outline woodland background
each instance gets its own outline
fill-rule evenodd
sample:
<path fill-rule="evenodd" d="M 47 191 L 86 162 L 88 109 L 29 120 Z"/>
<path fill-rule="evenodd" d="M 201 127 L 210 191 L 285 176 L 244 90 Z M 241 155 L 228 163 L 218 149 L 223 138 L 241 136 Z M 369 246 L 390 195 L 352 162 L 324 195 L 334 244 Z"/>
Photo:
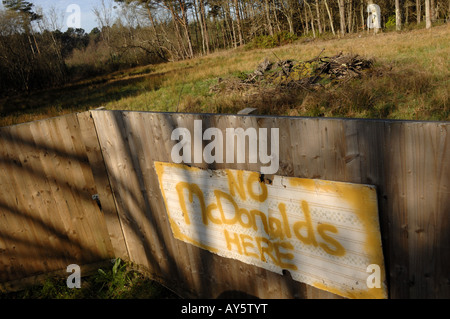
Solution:
<path fill-rule="evenodd" d="M 54 9 L 44 13 L 30 1 L 16 0 L 3 0 L 5 9 L 0 11 L 0 97 L 26 93 L 41 89 L 58 87 L 65 84 L 127 68 L 164 62 L 185 60 L 210 54 L 225 49 L 242 47 L 249 48 L 269 48 L 293 42 L 301 37 L 310 38 L 345 37 L 356 33 L 367 32 L 367 5 L 374 1 L 360 0 L 166 0 L 131 0 L 101 1 L 94 11 L 99 25 L 88 33 L 84 30 L 70 28 L 62 33 L 63 23 L 58 12 Z M 450 16 L 450 0 L 380 0 L 375 2 L 381 7 L 382 31 L 428 28 L 448 22 Z"/>

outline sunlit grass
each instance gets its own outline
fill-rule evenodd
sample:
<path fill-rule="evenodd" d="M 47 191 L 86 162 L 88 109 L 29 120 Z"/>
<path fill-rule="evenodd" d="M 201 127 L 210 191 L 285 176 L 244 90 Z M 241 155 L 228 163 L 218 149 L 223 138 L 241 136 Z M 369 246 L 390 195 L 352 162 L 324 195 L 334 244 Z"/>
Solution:
<path fill-rule="evenodd" d="M 422 29 L 405 32 L 389 32 L 376 35 L 364 33 L 350 35 L 340 39 L 318 39 L 302 38 L 292 44 L 271 49 L 257 49 L 249 50 L 243 47 L 219 52 L 189 60 L 140 67 L 124 70 L 82 81 L 62 88 L 33 93 L 28 96 L 12 97 L 0 101 L 0 112 L 5 115 L 0 118 L 0 126 L 9 125 L 104 106 L 108 109 L 155 111 L 208 112 L 233 113 L 247 106 L 258 107 L 262 114 L 339 117 L 353 117 L 420 120 L 450 120 L 449 99 L 450 62 L 448 56 L 450 46 L 449 25 L 443 25 L 427 30 Z M 334 88 L 317 92 L 291 92 L 280 94 L 262 91 L 260 96 L 251 96 L 237 92 L 218 94 L 210 92 L 210 87 L 219 79 L 254 70 L 260 61 L 267 57 L 273 61 L 280 59 L 308 60 L 319 55 L 330 56 L 340 52 L 357 54 L 368 59 L 374 59 L 376 67 L 384 72 L 381 76 L 368 77 Z"/>

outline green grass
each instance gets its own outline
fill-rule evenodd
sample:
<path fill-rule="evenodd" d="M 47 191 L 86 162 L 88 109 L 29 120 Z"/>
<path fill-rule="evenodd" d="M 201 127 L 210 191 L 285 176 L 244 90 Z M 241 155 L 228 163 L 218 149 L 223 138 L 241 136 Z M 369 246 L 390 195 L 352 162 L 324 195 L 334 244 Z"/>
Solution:
<path fill-rule="evenodd" d="M 81 288 L 68 288 L 66 282 L 66 278 L 48 277 L 42 284 L 29 287 L 21 291 L 0 294 L 0 299 L 166 299 L 179 298 L 175 294 L 170 291 L 156 282 L 148 278 L 143 274 L 133 269 L 131 263 L 126 263 L 117 258 L 111 268 L 107 269 L 98 269 L 97 273 L 81 279 Z"/>
<path fill-rule="evenodd" d="M 408 31 L 382 33 L 377 35 L 362 33 L 349 35 L 344 38 L 300 39 L 290 44 L 269 49 L 259 48 L 249 50 L 248 47 L 218 52 L 190 60 L 140 67 L 112 73 L 51 90 L 47 90 L 26 95 L 5 98 L 0 101 L 0 126 L 9 125 L 69 113 L 88 110 L 101 106 L 111 109 L 153 111 L 178 111 L 183 112 L 234 113 L 245 107 L 257 107 L 260 114 L 281 115 L 420 120 L 450 120 L 449 94 L 450 62 L 447 55 L 450 50 L 450 26 L 446 24 L 428 30 L 420 29 Z M 310 92 L 297 90 L 287 92 L 271 91 L 233 91 L 221 93 L 210 91 L 210 87 L 218 82 L 218 78 L 239 77 L 254 70 L 260 61 L 267 57 L 272 60 L 281 59 L 292 59 L 303 61 L 316 57 L 323 50 L 323 55 L 331 56 L 340 52 L 357 54 L 375 60 L 376 73 L 336 86 Z"/>

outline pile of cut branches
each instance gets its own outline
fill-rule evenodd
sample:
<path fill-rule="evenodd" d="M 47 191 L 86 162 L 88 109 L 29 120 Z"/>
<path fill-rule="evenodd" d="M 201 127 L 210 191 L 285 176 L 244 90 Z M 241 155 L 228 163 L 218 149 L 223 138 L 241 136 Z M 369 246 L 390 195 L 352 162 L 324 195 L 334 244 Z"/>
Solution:
<path fill-rule="evenodd" d="M 343 54 L 342 52 L 334 56 L 326 57 L 317 57 L 307 61 L 283 60 L 279 59 L 272 63 L 267 57 L 259 64 L 254 71 L 248 74 L 241 74 L 239 78 L 219 79 L 219 82 L 210 88 L 213 92 L 240 91 L 244 91 L 252 87 L 279 88 L 286 88 L 291 89 L 295 88 L 302 89 L 311 90 L 337 83 L 345 82 L 361 76 L 364 71 L 372 68 L 373 64 L 372 60 L 365 59 L 357 55 L 349 54 Z"/>

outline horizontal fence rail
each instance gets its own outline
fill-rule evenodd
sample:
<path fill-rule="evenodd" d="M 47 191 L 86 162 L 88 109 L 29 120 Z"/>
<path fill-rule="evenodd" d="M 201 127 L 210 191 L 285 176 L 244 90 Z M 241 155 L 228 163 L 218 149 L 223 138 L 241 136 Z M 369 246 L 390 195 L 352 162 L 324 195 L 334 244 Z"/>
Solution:
<path fill-rule="evenodd" d="M 449 250 L 450 246 L 450 122 L 427 122 L 230 115 L 163 113 L 95 110 L 0 129 L 0 282 L 5 283 L 65 268 L 69 264 L 90 264 L 114 257 L 130 260 L 141 266 L 157 280 L 183 296 L 212 298 L 231 297 L 292 298 L 340 298 L 339 295 L 294 280 L 289 272 L 278 273 L 230 258 L 223 257 L 174 237 L 154 162 L 172 163 L 182 158 L 189 166 L 213 170 L 231 169 L 258 172 L 265 171 L 268 178 L 272 175 L 372 185 L 376 188 L 380 229 L 389 298 L 450 298 Z M 247 132 L 253 128 L 257 134 L 277 129 L 278 135 L 267 138 L 267 153 L 277 141 L 278 152 L 271 162 L 252 155 L 255 145 L 246 143 L 243 160 L 226 161 L 227 149 L 227 129 L 239 129 Z M 201 139 L 209 128 L 220 132 L 224 139 L 221 151 L 223 162 L 207 160 L 200 153 L 211 140 Z M 190 151 L 174 152 L 181 139 L 173 139 L 175 133 L 190 132 Z"/>

